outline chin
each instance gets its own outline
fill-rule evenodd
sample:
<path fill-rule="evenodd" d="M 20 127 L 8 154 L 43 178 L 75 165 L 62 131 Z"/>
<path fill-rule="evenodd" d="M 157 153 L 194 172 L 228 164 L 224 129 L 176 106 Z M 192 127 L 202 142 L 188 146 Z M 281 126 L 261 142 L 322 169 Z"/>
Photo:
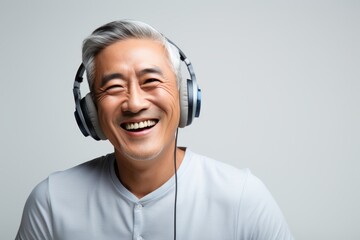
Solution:
<path fill-rule="evenodd" d="M 162 151 L 156 151 L 152 150 L 146 151 L 145 150 L 139 151 L 128 151 L 124 149 L 121 149 L 121 155 L 123 155 L 127 158 L 136 161 L 149 161 L 153 160 L 159 156 L 161 152 Z"/>

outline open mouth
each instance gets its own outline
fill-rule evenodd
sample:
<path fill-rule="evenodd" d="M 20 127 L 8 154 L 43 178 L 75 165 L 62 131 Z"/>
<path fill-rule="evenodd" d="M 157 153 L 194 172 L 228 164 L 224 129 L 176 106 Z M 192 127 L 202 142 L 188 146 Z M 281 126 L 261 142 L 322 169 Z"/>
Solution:
<path fill-rule="evenodd" d="M 121 127 L 126 130 L 129 131 L 135 132 L 144 130 L 145 129 L 149 129 L 153 127 L 157 124 L 158 120 L 143 120 L 145 121 L 135 122 L 130 122 L 121 124 Z"/>

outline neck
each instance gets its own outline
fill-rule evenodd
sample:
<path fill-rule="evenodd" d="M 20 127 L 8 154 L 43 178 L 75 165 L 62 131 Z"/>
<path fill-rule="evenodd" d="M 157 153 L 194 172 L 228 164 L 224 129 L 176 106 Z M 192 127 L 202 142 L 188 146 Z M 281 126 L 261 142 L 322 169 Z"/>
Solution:
<path fill-rule="evenodd" d="M 174 174 L 174 150 L 161 154 L 155 159 L 150 160 L 146 161 L 139 161 L 126 159 L 120 156 L 120 154 L 115 151 L 116 161 L 116 165 L 115 167 L 118 179 L 120 180 L 123 185 L 139 199 L 152 192 L 161 186 L 171 178 Z M 185 153 L 183 149 L 177 148 L 176 151 L 176 169 L 178 169 L 183 159 Z"/>

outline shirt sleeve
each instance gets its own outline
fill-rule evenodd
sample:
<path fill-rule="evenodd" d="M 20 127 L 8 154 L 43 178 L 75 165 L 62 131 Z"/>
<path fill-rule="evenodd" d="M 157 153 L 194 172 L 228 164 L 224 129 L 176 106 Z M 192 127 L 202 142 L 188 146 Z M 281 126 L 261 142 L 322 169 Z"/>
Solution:
<path fill-rule="evenodd" d="M 20 225 L 18 232 L 16 236 L 16 240 L 26 240 L 41 239 L 48 240 L 52 239 L 52 230 L 50 204 L 49 198 L 48 183 L 48 178 L 37 185 L 33 190 L 26 201 Z"/>
<path fill-rule="evenodd" d="M 238 239 L 267 240 L 292 240 L 294 239 L 283 215 L 279 207 L 269 191 L 260 179 L 250 173 L 249 174 L 245 184 L 239 214 L 239 227 L 247 226 L 239 232 L 246 234 L 244 236 L 239 236 Z"/>

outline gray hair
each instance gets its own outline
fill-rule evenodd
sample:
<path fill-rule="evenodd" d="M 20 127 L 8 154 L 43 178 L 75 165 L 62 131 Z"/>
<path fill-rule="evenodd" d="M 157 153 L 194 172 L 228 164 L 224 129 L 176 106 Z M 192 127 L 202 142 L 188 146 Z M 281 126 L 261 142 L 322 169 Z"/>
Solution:
<path fill-rule="evenodd" d="M 148 24 L 139 21 L 129 20 L 122 20 L 108 23 L 98 28 L 89 36 L 83 41 L 82 54 L 82 59 L 86 72 L 90 90 L 91 92 L 95 76 L 95 70 L 94 61 L 97 54 L 106 47 L 118 41 L 132 38 L 139 39 L 151 39 L 160 42 L 166 50 L 171 66 L 176 76 L 178 87 L 181 79 L 180 56 L 178 49 L 173 45 L 159 32 Z"/>

